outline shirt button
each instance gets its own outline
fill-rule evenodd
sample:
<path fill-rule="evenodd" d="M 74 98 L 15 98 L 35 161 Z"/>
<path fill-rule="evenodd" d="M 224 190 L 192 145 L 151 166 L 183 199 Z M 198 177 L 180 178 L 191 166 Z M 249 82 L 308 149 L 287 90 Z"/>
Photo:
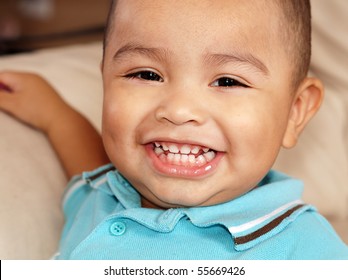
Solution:
<path fill-rule="evenodd" d="M 126 230 L 126 225 L 122 222 L 115 222 L 111 225 L 110 230 L 111 234 L 116 235 L 114 236 L 119 236 L 124 234 Z"/>

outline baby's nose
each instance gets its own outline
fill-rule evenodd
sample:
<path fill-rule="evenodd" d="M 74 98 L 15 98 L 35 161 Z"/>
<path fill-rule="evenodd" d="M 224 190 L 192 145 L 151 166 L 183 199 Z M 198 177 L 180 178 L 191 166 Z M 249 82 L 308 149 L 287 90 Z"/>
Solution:
<path fill-rule="evenodd" d="M 167 93 L 165 98 L 161 101 L 155 112 L 155 116 L 158 121 L 165 122 L 169 122 L 175 125 L 191 124 L 198 125 L 203 124 L 206 120 L 208 116 L 204 106 L 202 106 L 202 99 L 197 92 L 187 91 L 176 91 Z"/>

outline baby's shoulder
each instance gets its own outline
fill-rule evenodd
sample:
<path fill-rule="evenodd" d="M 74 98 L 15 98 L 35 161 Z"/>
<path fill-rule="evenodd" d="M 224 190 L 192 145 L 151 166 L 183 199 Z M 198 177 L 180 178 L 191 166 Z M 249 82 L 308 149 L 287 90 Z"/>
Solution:
<path fill-rule="evenodd" d="M 293 223 L 289 225 L 288 236 L 289 241 L 294 240 L 292 236 L 296 236 L 296 251 L 300 257 L 299 259 L 348 259 L 348 247 L 341 239 L 327 220 L 316 211 L 306 211 Z"/>

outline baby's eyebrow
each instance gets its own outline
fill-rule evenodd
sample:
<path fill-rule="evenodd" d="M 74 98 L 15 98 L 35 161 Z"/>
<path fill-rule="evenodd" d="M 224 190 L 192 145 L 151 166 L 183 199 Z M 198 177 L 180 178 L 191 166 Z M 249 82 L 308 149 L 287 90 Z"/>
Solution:
<path fill-rule="evenodd" d="M 209 64 L 221 65 L 229 63 L 238 63 L 247 64 L 252 66 L 262 74 L 269 77 L 269 70 L 265 64 L 259 59 L 250 53 L 237 53 L 227 53 L 229 54 L 221 53 L 209 53 L 204 56 L 204 61 Z M 133 42 L 131 42 L 126 44 L 117 50 L 113 57 L 113 61 L 121 60 L 122 59 L 135 54 L 142 55 L 152 58 L 159 61 L 167 61 L 171 58 L 171 53 L 168 49 L 162 48 L 149 47 Z"/>
<path fill-rule="evenodd" d="M 169 51 L 165 49 L 161 48 L 156 48 L 143 46 L 139 44 L 133 43 L 128 43 L 119 49 L 118 49 L 114 55 L 113 58 L 114 61 L 119 60 L 127 56 L 137 54 L 144 55 L 160 61 L 164 61 L 170 57 L 169 55 Z"/>
<path fill-rule="evenodd" d="M 245 63 L 251 65 L 264 75 L 269 77 L 269 70 L 265 64 L 259 59 L 253 55 L 249 53 L 244 53 L 246 54 L 241 53 L 225 54 L 209 53 L 211 54 L 206 54 L 205 57 L 204 61 L 210 64 L 222 65 L 225 64 L 233 62 L 236 63 Z"/>

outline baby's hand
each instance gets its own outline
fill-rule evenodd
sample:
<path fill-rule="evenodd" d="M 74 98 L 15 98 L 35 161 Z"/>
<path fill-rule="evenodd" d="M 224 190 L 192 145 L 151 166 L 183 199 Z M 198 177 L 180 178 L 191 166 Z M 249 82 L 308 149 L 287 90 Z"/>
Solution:
<path fill-rule="evenodd" d="M 62 99 L 50 84 L 38 75 L 30 73 L 18 72 L 0 72 L 0 109 L 15 117 L 21 121 L 47 133 L 49 129 L 54 123 L 54 121 L 59 120 L 60 116 L 64 115 L 66 111 L 71 109 Z"/>
<path fill-rule="evenodd" d="M 100 134 L 95 129 L 89 121 L 65 102 L 52 87 L 51 85 L 38 75 L 29 73 L 7 72 L 0 72 L 0 109 L 22 121 L 44 132 L 52 145 L 60 160 L 69 178 L 86 170 L 91 170 L 110 162 L 105 152 Z"/>

